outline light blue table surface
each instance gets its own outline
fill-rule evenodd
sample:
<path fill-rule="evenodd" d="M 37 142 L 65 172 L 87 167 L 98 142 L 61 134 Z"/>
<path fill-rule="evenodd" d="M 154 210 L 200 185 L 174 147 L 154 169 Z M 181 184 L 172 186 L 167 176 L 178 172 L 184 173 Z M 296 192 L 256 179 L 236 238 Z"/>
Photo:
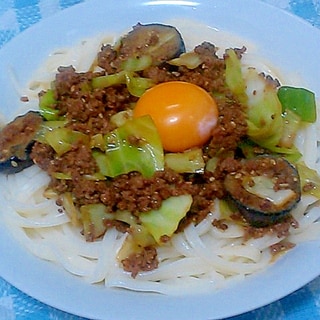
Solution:
<path fill-rule="evenodd" d="M 91 0 L 0 0 L 0 48 L 18 34 L 32 25 L 60 11 L 77 4 L 83 2 Z M 242 315 L 231 318 L 233 320 L 247 320 L 251 319 L 274 320 L 320 319 L 320 276 L 304 287 L 288 296 L 267 306 Z M 0 278 L 0 320 L 9 320 L 13 319 L 22 320 L 54 319 L 61 320 L 78 320 L 82 318 L 60 311 L 44 304 L 28 296 Z M 320 0 L 264 0 L 264 1 L 282 9 L 286 10 L 304 19 L 316 27 L 320 28 Z M 318 52 L 319 58 L 320 60 L 320 52 Z"/>

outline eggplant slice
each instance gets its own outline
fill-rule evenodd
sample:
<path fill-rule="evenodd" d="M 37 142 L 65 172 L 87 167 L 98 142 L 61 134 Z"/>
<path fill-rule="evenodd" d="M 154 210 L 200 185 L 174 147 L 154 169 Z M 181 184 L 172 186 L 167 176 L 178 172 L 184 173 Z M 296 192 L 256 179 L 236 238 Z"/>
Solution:
<path fill-rule="evenodd" d="M 237 171 L 227 174 L 224 181 L 224 185 L 229 197 L 249 224 L 255 227 L 266 227 L 282 221 L 290 215 L 290 212 L 300 200 L 301 196 L 301 191 L 299 175 L 295 167 L 282 157 L 266 156 L 261 156 L 254 158 L 240 161 L 240 167 Z"/>
<path fill-rule="evenodd" d="M 0 132 L 0 172 L 2 173 L 11 174 L 19 172 L 33 164 L 33 162 L 30 158 L 30 154 L 35 136 L 39 130 L 40 127 L 43 122 L 43 119 L 39 112 L 30 111 L 25 114 L 17 117 L 11 122 L 6 125 Z"/>
<path fill-rule="evenodd" d="M 159 24 L 148 24 L 144 25 L 139 23 L 134 26 L 132 31 L 122 38 L 119 50 L 120 56 L 127 57 L 140 57 L 146 55 L 152 57 L 152 65 L 158 65 L 166 61 L 177 57 L 181 54 L 185 52 L 185 45 L 181 35 L 175 27 L 169 25 Z"/>

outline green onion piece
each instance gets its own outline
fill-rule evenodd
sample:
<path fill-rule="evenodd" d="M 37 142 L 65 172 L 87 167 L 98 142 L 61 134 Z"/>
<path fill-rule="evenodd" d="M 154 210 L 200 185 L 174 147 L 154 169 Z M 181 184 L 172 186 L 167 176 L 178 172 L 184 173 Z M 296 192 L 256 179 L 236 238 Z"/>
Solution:
<path fill-rule="evenodd" d="M 97 77 L 92 79 L 92 85 L 93 89 L 104 88 L 116 85 L 125 84 L 127 87 L 131 95 L 138 97 L 140 97 L 146 90 L 154 85 L 153 81 L 148 78 L 144 78 L 136 76 L 133 72 L 125 71 L 121 71 L 121 72 L 114 74 Z"/>
<path fill-rule="evenodd" d="M 145 91 L 149 88 L 153 86 L 154 84 L 152 80 L 148 78 L 137 77 L 135 76 L 131 73 L 126 73 L 126 84 L 129 91 L 132 96 L 138 97 L 142 96 Z"/>
<path fill-rule="evenodd" d="M 40 112 L 40 113 L 45 120 L 50 121 L 54 121 L 59 120 L 60 116 L 59 115 L 59 110 L 48 107 L 41 107 Z"/>
<path fill-rule="evenodd" d="M 48 89 L 39 99 L 39 104 L 40 108 L 45 107 L 49 107 L 53 105 L 57 102 L 55 98 L 54 90 Z"/>
<path fill-rule="evenodd" d="M 141 71 L 146 69 L 152 65 L 152 57 L 149 55 L 144 55 L 140 57 L 130 57 L 128 58 L 122 63 L 121 68 L 123 70 L 131 72 Z"/>
<path fill-rule="evenodd" d="M 40 113 L 43 117 L 45 120 L 50 121 L 59 120 L 59 110 L 56 109 L 51 106 L 53 106 L 57 103 L 54 92 L 53 90 L 48 90 L 47 92 L 42 95 L 39 99 L 39 108 Z"/>
<path fill-rule="evenodd" d="M 302 121 L 313 123 L 316 121 L 316 107 L 315 94 L 307 89 L 287 86 L 281 86 L 278 91 L 278 96 L 281 103 L 283 112 L 290 110 L 296 113 L 300 117 Z"/>
<path fill-rule="evenodd" d="M 64 180 L 70 180 L 72 179 L 71 175 L 66 173 L 60 172 L 53 172 L 51 176 L 55 178 L 55 179 Z"/>
<path fill-rule="evenodd" d="M 126 82 L 125 72 L 123 71 L 122 70 L 121 72 L 114 74 L 96 77 L 92 79 L 92 86 L 94 89 L 99 88 L 104 88 L 112 86 L 121 84 L 125 84 Z"/>

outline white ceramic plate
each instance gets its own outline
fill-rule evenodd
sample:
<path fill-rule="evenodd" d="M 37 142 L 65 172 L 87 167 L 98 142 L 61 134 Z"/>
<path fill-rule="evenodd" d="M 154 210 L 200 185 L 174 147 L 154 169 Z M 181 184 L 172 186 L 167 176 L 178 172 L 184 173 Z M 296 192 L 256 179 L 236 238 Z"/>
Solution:
<path fill-rule="evenodd" d="M 163 22 L 175 18 L 181 18 L 199 21 L 219 30 L 230 32 L 255 43 L 260 53 L 286 72 L 303 78 L 307 87 L 320 95 L 320 83 L 318 77 L 320 62 L 318 55 L 320 51 L 320 31 L 284 12 L 259 2 L 250 0 L 235 1 L 231 0 L 167 1 L 128 0 L 114 1 L 93 0 L 64 11 L 40 23 L 18 36 L 0 51 L 0 81 L 1 95 L 0 108 L 9 118 L 18 102 L 19 97 L 8 80 L 8 70 L 13 69 L 20 83 L 25 83 L 42 60 L 56 48 L 69 46 L 84 38 L 96 35 L 102 31 L 115 32 L 122 32 L 138 22 Z M 214 319 L 236 315 L 262 306 L 281 298 L 306 284 L 320 274 L 320 241 L 307 243 L 300 245 L 283 257 L 265 272 L 249 278 L 226 289 L 209 294 L 172 297 L 154 294 L 137 293 L 121 290 L 109 290 L 98 286 L 88 285 L 81 280 L 67 273 L 60 267 L 34 257 L 18 244 L 0 223 L 0 275 L 26 293 L 45 303 L 68 312 L 89 318 L 118 319 Z"/>

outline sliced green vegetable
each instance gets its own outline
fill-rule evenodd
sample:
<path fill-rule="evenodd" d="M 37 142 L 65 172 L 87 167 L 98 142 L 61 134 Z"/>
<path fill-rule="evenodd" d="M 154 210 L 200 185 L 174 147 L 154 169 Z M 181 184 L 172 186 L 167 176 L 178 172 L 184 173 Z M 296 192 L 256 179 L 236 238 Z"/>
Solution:
<path fill-rule="evenodd" d="M 108 213 L 106 210 L 106 206 L 100 203 L 95 204 L 91 204 L 80 206 L 80 212 L 81 218 L 83 225 L 83 229 L 84 235 L 87 241 L 93 241 L 98 238 L 104 234 L 106 230 L 106 226 L 103 222 L 108 219 L 113 219 L 113 214 Z"/>
<path fill-rule="evenodd" d="M 114 74 L 96 77 L 92 79 L 92 86 L 94 89 L 97 88 L 104 88 L 112 86 L 126 83 L 126 79 L 125 75 L 126 73 L 125 71 L 121 71 L 121 72 Z"/>
<path fill-rule="evenodd" d="M 44 119 L 45 118 L 48 122 L 49 121 L 59 120 L 60 116 L 59 115 L 59 110 L 48 107 L 43 107 L 40 109 L 40 113 Z"/>
<path fill-rule="evenodd" d="M 105 151 L 106 150 L 105 141 L 103 134 L 99 133 L 94 135 L 93 135 L 90 140 L 90 146 L 93 150 L 93 148 L 100 149 L 101 151 Z"/>
<path fill-rule="evenodd" d="M 42 95 L 39 99 L 39 110 L 41 115 L 48 121 L 50 121 L 59 120 L 60 116 L 59 115 L 59 110 L 52 107 L 57 103 L 55 96 L 54 90 L 48 90 L 47 92 Z"/>
<path fill-rule="evenodd" d="M 315 94 L 307 89 L 287 86 L 281 86 L 278 91 L 278 96 L 280 101 L 282 105 L 282 111 L 290 110 L 296 113 L 300 117 L 302 121 L 312 123 L 316 121 L 316 107 Z"/>
<path fill-rule="evenodd" d="M 117 127 L 119 127 L 125 124 L 126 121 L 132 118 L 132 113 L 133 113 L 131 109 L 129 110 L 127 110 L 121 111 L 115 114 L 110 117 L 110 123 L 116 126 Z"/>
<path fill-rule="evenodd" d="M 114 218 L 119 221 L 123 222 L 131 226 L 137 224 L 137 218 L 128 211 L 117 211 L 115 214 Z"/>
<path fill-rule="evenodd" d="M 232 93 L 236 95 L 241 102 L 245 102 L 247 98 L 246 99 L 246 95 L 245 90 L 246 86 L 245 82 L 243 78 L 242 71 L 241 61 L 236 53 L 234 49 L 227 49 L 226 52 L 225 58 L 226 68 L 225 75 L 226 79 L 226 83 L 229 88 L 232 92 Z"/>
<path fill-rule="evenodd" d="M 267 82 L 263 76 L 259 75 L 255 69 L 248 69 L 245 75 L 246 91 L 248 99 L 247 103 L 248 129 L 248 136 L 255 142 L 265 147 L 276 146 L 282 136 L 283 125 L 282 110 L 281 104 L 277 96 L 277 92 L 275 88 Z"/>
<path fill-rule="evenodd" d="M 284 111 L 283 116 L 283 129 L 282 136 L 278 144 L 282 146 L 281 147 L 287 148 L 291 148 L 294 146 L 294 142 L 298 131 L 301 126 L 301 118 L 295 113 L 289 109 L 288 109 Z"/>
<path fill-rule="evenodd" d="M 96 172 L 96 173 L 88 175 L 84 175 L 84 178 L 87 180 L 95 181 L 99 181 L 106 180 L 106 177 L 100 173 L 98 172 Z"/>
<path fill-rule="evenodd" d="M 249 139 L 245 139 L 241 141 L 238 146 L 240 149 L 245 158 L 249 159 L 254 157 L 257 156 L 257 152 L 259 152 L 258 145 Z"/>
<path fill-rule="evenodd" d="M 135 73 L 127 71 L 120 71 L 119 73 L 108 75 L 97 77 L 92 79 L 92 88 L 104 88 L 116 85 L 125 84 L 130 92 L 133 96 L 140 97 L 145 91 L 147 89 L 153 86 L 154 84 L 152 80 L 148 78 L 143 78 L 136 75 Z"/>
<path fill-rule="evenodd" d="M 62 200 L 63 206 L 65 210 L 70 218 L 71 223 L 75 226 L 79 226 L 80 213 L 78 209 L 76 207 L 74 203 L 74 200 L 71 192 L 66 192 L 62 194 Z"/>
<path fill-rule="evenodd" d="M 203 61 L 199 55 L 193 51 L 191 52 L 183 53 L 177 58 L 173 59 L 167 62 L 171 65 L 178 66 L 185 66 L 189 69 L 194 69 L 198 67 L 199 65 L 203 63 Z"/>
<path fill-rule="evenodd" d="M 218 157 L 212 157 L 214 158 L 210 158 L 207 162 L 205 166 L 205 170 L 209 172 L 214 172 L 216 170 L 219 159 Z"/>
<path fill-rule="evenodd" d="M 203 154 L 202 149 L 196 148 L 180 153 L 169 153 L 165 154 L 165 162 L 166 166 L 172 169 L 177 172 L 182 173 L 203 173 L 205 164 L 203 158 Z"/>
<path fill-rule="evenodd" d="M 70 180 L 72 179 L 71 175 L 66 173 L 60 172 L 53 172 L 51 176 L 55 178 L 55 179 L 64 180 Z"/>
<path fill-rule="evenodd" d="M 171 237 L 176 230 L 181 219 L 186 215 L 190 208 L 193 200 L 191 195 L 182 195 L 175 197 L 171 197 L 163 201 L 160 209 L 156 210 L 152 210 L 148 212 L 140 214 L 140 219 L 142 224 L 149 232 L 153 236 L 157 243 L 162 244 L 162 237 L 166 236 Z"/>
<path fill-rule="evenodd" d="M 126 83 L 128 90 L 132 96 L 139 97 L 143 95 L 143 94 L 146 90 L 154 85 L 153 81 L 151 79 L 147 78 L 138 77 L 131 73 L 126 73 Z"/>
<path fill-rule="evenodd" d="M 234 221 L 231 217 L 232 217 L 232 215 L 238 212 L 238 210 L 234 205 L 232 202 L 225 200 L 221 199 L 220 198 L 218 202 L 219 206 L 220 214 L 220 219 L 222 219 Z"/>
<path fill-rule="evenodd" d="M 62 120 L 58 120 L 60 121 L 44 121 L 41 125 L 40 129 L 37 133 L 35 139 L 37 141 L 42 143 L 46 143 L 46 141 L 45 137 L 46 133 L 52 131 L 57 128 L 60 128 L 65 126 L 67 122 Z"/>
<path fill-rule="evenodd" d="M 279 147 L 272 144 L 268 145 L 270 146 L 266 145 L 267 146 L 263 147 L 269 150 L 271 154 L 280 154 L 284 157 L 289 161 L 293 163 L 296 163 L 302 156 L 302 155 L 298 149 L 294 146 L 290 148 L 283 147 Z M 255 157 L 260 154 L 261 154 L 261 152 L 265 153 L 265 150 L 260 148 L 259 145 L 258 145 L 249 139 L 245 139 L 247 140 L 242 140 L 239 145 L 239 147 L 241 150 L 245 158 L 249 159 Z"/>
<path fill-rule="evenodd" d="M 299 173 L 302 190 L 302 193 L 312 195 L 320 199 L 320 177 L 317 172 L 317 171 L 312 169 L 308 167 L 303 163 L 299 162 L 296 166 Z"/>
<path fill-rule="evenodd" d="M 164 166 L 164 157 L 163 150 L 160 138 L 155 126 L 150 116 L 149 115 L 129 120 L 123 125 L 105 136 L 106 151 L 103 153 L 99 151 L 93 151 L 93 156 L 96 160 L 101 173 L 106 176 L 113 177 L 134 171 L 137 171 L 146 177 L 151 177 L 155 171 L 163 170 Z"/>
<path fill-rule="evenodd" d="M 283 154 L 292 161 L 296 161 L 302 156 L 293 144 L 295 135 L 300 127 L 300 123 L 298 123 L 296 118 L 288 111 L 284 114 L 282 113 L 283 107 L 279 99 L 277 89 L 253 68 L 248 68 L 244 73 L 241 66 L 241 62 L 233 48 L 226 51 L 226 81 L 227 85 L 239 100 L 248 107 L 246 112 L 247 116 L 248 132 L 248 137 L 256 144 L 273 152 Z M 250 150 L 246 148 L 247 153 Z"/>
<path fill-rule="evenodd" d="M 45 107 L 50 107 L 58 102 L 56 101 L 55 96 L 54 90 L 48 89 L 44 94 L 40 96 L 39 101 L 39 106 L 40 108 Z"/>
<path fill-rule="evenodd" d="M 152 57 L 149 55 L 143 55 L 139 57 L 130 57 L 125 60 L 122 64 L 122 69 L 126 71 L 137 72 L 135 71 L 140 71 L 144 70 L 152 65 Z"/>
<path fill-rule="evenodd" d="M 129 246 L 131 248 L 129 253 L 132 253 L 132 251 L 138 251 L 138 248 L 145 247 L 149 245 L 155 244 L 155 242 L 153 238 L 146 228 L 140 224 L 139 225 L 137 217 L 133 216 L 129 211 L 117 211 L 115 214 L 115 220 L 120 221 L 127 223 L 130 227 L 130 235 L 127 239 L 127 241 L 131 243 Z"/>
<path fill-rule="evenodd" d="M 74 131 L 68 128 L 60 128 L 60 127 L 51 131 L 47 131 L 45 134 L 45 140 L 55 151 L 58 155 L 59 156 L 71 150 L 74 144 L 80 141 L 81 141 L 85 144 L 89 144 L 89 137 L 83 133 L 76 131 Z"/>

